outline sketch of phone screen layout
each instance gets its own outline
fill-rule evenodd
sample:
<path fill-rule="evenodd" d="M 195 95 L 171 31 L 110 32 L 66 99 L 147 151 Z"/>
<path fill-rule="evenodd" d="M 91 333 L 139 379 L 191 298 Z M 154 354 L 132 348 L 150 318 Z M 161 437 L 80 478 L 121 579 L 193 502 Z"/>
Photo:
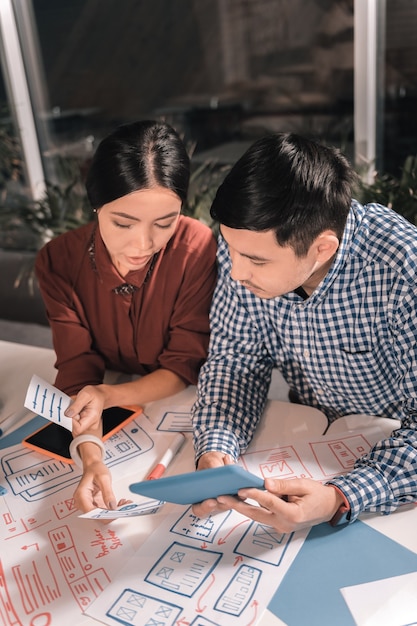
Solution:
<path fill-rule="evenodd" d="M 0 472 L 2 471 L 11 493 L 29 502 L 43 499 L 79 482 L 80 476 L 80 470 L 73 464 L 58 459 L 45 452 L 41 455 L 33 453 L 33 449 L 22 447 L 11 451 L 4 450 L 0 460 Z M 142 418 L 140 417 L 112 435 L 106 442 L 106 465 L 113 470 L 120 466 L 119 472 L 123 470 L 124 464 L 144 455 L 154 448 L 155 444 L 153 437 L 141 424 Z"/>
<path fill-rule="evenodd" d="M 69 452 L 69 448 L 72 440 L 72 433 L 61 425 L 51 422 L 23 440 L 22 444 L 33 450 L 67 463 L 73 463 Z M 125 427 L 142 413 L 141 407 L 113 407 L 104 410 L 102 415 L 103 429 L 103 441 L 107 440 L 114 434 Z"/>

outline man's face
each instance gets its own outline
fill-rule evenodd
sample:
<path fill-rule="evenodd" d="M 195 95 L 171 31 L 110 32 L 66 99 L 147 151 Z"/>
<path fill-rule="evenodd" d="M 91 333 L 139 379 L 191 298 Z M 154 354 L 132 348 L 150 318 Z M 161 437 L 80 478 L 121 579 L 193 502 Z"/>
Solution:
<path fill-rule="evenodd" d="M 258 297 L 268 299 L 283 295 L 302 285 L 309 295 L 320 281 L 327 270 L 323 265 L 318 246 L 313 243 L 305 257 L 297 257 L 290 246 L 283 247 L 278 244 L 273 230 L 259 232 L 241 229 L 234 229 L 221 225 L 221 233 L 228 246 L 232 262 L 231 276 Z M 324 274 L 321 269 L 325 269 Z"/>

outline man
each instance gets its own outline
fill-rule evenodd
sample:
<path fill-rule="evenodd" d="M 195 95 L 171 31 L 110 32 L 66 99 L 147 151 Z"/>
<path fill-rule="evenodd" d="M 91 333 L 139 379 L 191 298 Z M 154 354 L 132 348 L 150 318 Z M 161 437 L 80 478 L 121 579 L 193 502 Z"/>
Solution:
<path fill-rule="evenodd" d="M 266 480 L 266 491 L 251 489 L 240 490 L 239 497 L 224 496 L 195 505 L 194 512 L 202 518 L 215 509 L 234 509 L 256 521 L 274 526 L 279 532 L 288 532 L 329 520 L 333 524 L 354 521 L 363 510 L 390 513 L 403 503 L 417 500 L 417 228 L 389 209 L 373 203 L 364 207 L 351 198 L 354 175 L 346 159 L 336 150 L 293 134 L 275 134 L 256 141 L 230 171 L 217 193 L 211 211 L 220 224 L 218 257 L 219 276 L 211 311 L 211 339 L 208 359 L 200 374 L 197 400 L 193 410 L 194 438 L 198 470 L 235 462 L 248 446 L 265 405 L 273 367 L 279 368 L 289 386 L 291 400 L 318 408 L 327 415 L 329 422 L 347 414 L 362 414 L 401 419 L 401 427 L 358 460 L 349 474 L 334 478 L 325 485 L 311 479 Z M 244 501 L 247 497 L 259 503 L 257 507 Z"/>

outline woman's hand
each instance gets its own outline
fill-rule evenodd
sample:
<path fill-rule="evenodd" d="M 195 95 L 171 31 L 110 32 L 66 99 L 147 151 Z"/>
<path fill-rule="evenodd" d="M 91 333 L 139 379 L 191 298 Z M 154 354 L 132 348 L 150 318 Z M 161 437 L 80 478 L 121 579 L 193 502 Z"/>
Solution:
<path fill-rule="evenodd" d="M 105 408 L 106 396 L 104 389 L 105 385 L 98 385 L 96 386 L 88 385 L 81 390 L 74 399 L 72 403 L 65 412 L 66 416 L 72 418 L 73 424 L 72 433 L 74 437 L 84 433 L 88 430 L 96 430 L 100 428 L 103 409 Z"/>
<path fill-rule="evenodd" d="M 74 499 L 76 507 L 85 513 L 95 508 L 100 508 L 114 510 L 117 506 L 116 499 L 112 489 L 112 482 L 110 472 L 105 464 L 101 461 L 96 460 L 84 467 L 82 478 L 74 493 Z"/>
<path fill-rule="evenodd" d="M 160 369 L 130 382 L 112 385 L 106 384 L 88 385 L 81 389 L 65 412 L 66 416 L 73 419 L 73 437 L 84 433 L 88 430 L 96 430 L 100 425 L 103 410 L 110 407 L 136 405 L 143 406 L 149 402 L 173 395 L 185 389 L 186 385 L 182 379 L 175 373 L 164 369 Z"/>
<path fill-rule="evenodd" d="M 77 508 L 85 513 L 95 508 L 99 508 L 112 510 L 132 501 L 124 499 L 117 502 L 112 489 L 112 484 L 111 473 L 103 461 L 101 448 L 93 441 L 88 440 L 79 444 L 77 448 L 83 464 L 83 475 L 77 488 L 74 493 L 74 501 Z M 94 437 L 100 437 L 100 432 L 95 431 Z"/>
<path fill-rule="evenodd" d="M 111 474 L 105 464 L 101 461 L 96 461 L 86 467 L 81 480 L 74 493 L 74 501 L 77 509 L 85 513 L 97 508 L 112 510 L 131 502 L 131 500 L 125 499 L 116 500 L 112 488 Z"/>

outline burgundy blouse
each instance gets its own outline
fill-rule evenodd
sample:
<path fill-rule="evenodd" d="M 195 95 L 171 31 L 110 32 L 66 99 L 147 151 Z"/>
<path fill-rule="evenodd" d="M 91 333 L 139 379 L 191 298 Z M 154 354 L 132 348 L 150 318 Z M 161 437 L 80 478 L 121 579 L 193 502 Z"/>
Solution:
<path fill-rule="evenodd" d="M 216 242 L 211 230 L 195 219 L 181 216 L 176 231 L 164 249 L 159 252 L 144 269 L 130 272 L 123 279 L 114 269 L 95 222 L 61 235 L 46 244 L 38 254 L 36 262 L 36 273 L 52 331 L 58 372 L 55 385 L 71 396 L 86 385 L 102 383 L 105 369 L 134 374 L 144 375 L 161 368 L 173 371 L 188 384 L 196 384 L 199 370 L 206 357 L 209 338 L 209 309 L 216 278 Z"/>

